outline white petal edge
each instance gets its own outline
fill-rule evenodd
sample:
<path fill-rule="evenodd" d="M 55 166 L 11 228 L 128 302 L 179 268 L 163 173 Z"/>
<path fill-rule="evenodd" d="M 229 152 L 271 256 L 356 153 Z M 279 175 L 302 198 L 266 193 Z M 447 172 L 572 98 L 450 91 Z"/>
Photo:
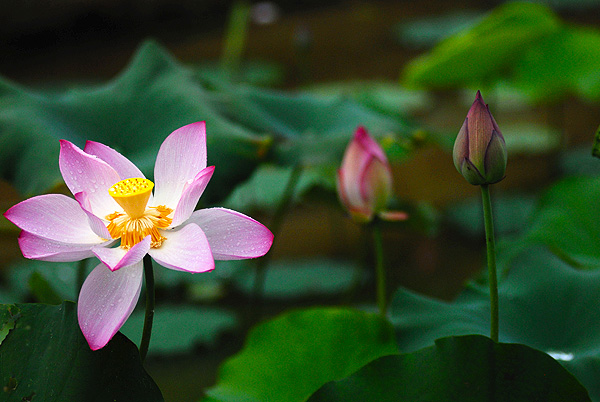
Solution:
<path fill-rule="evenodd" d="M 116 271 L 123 267 L 131 265 L 140 262 L 147 253 L 150 248 L 151 236 L 149 235 L 129 249 L 127 250 L 120 247 L 116 247 L 110 248 L 99 246 L 92 249 L 93 254 L 101 261 L 112 271 Z"/>
<path fill-rule="evenodd" d="M 194 179 L 191 183 L 186 183 L 181 196 L 174 210 L 175 210 L 171 227 L 176 227 L 178 226 L 189 218 L 194 210 L 201 196 L 208 184 L 213 174 L 215 168 L 213 165 L 202 170 Z"/>
<path fill-rule="evenodd" d="M 151 248 L 148 252 L 154 260 L 164 267 L 175 270 L 196 273 L 210 271 L 214 269 L 214 261 L 208 240 L 202 230 L 196 224 L 187 224 L 178 230 L 168 231 L 161 231 L 161 234 L 167 238 L 159 248 Z"/>
<path fill-rule="evenodd" d="M 196 224 L 202 229 L 208 240 L 215 260 L 235 260 L 260 257 L 268 252 L 273 242 L 273 235 L 269 229 L 257 221 L 239 212 L 224 208 L 209 208 L 195 211 L 187 222 Z"/>
<path fill-rule="evenodd" d="M 108 146 L 98 142 L 92 141 L 87 141 L 84 148 L 84 152 L 98 157 L 104 161 L 114 169 L 118 174 L 121 180 L 129 178 L 145 178 L 145 177 L 138 167 L 128 159 L 117 151 Z"/>
<path fill-rule="evenodd" d="M 206 166 L 207 153 L 206 148 L 206 133 L 205 122 L 198 122 L 181 127 L 170 134 L 162 144 L 157 155 L 154 173 L 155 184 L 154 205 L 176 206 L 180 198 L 186 183 L 194 179 Z"/>
<path fill-rule="evenodd" d="M 81 289 L 78 302 L 78 321 L 83 334 L 92 350 L 96 350 L 105 346 L 128 318 L 135 307 L 141 290 L 143 271 L 143 265 L 141 261 L 136 264 L 125 267 L 117 271 L 112 271 L 102 263 L 95 267 L 85 281 Z"/>
<path fill-rule="evenodd" d="M 90 204 L 90 211 L 97 216 L 103 218 L 109 214 L 119 210 L 120 208 L 114 199 L 109 195 L 108 190 L 112 185 L 121 180 L 116 170 L 98 157 L 86 153 L 70 142 L 62 139 L 60 143 L 59 167 L 66 185 L 71 190 L 72 194 L 76 194 L 80 192 L 85 192 L 88 196 Z"/>
<path fill-rule="evenodd" d="M 61 194 L 49 194 L 30 198 L 10 208 L 4 215 L 10 221 L 20 228 L 39 237 L 63 243 L 84 244 L 98 244 L 104 242 L 90 227 L 87 216 L 76 200 Z"/>

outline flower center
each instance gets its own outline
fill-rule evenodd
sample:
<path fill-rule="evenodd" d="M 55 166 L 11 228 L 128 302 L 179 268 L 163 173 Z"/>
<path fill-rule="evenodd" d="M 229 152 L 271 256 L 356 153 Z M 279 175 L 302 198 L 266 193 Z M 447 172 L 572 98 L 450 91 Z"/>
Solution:
<path fill-rule="evenodd" d="M 174 211 L 163 205 L 155 207 L 146 207 L 154 185 L 151 181 L 143 178 L 129 178 L 115 184 L 107 191 L 123 209 L 125 213 L 117 212 L 107 215 L 106 219 L 110 222 L 107 227 L 110 234 L 113 239 L 121 238 L 121 248 L 128 249 L 143 240 L 146 236 L 151 235 L 151 248 L 158 248 L 166 238 L 157 230 L 166 228 L 172 223 L 172 219 L 167 216 Z"/>

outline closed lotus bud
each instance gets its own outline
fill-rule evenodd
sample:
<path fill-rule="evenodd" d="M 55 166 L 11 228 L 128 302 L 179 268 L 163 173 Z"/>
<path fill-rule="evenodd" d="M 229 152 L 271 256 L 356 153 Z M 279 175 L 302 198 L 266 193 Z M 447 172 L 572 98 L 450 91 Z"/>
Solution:
<path fill-rule="evenodd" d="M 453 154 L 454 164 L 456 168 L 471 185 L 484 185 L 496 183 L 504 178 L 507 160 L 507 153 L 504 139 L 497 124 L 478 90 L 475 100 L 468 113 L 464 123 L 459 132 L 454 145 Z"/>
<path fill-rule="evenodd" d="M 356 131 L 353 139 L 350 143 L 345 152 L 341 167 L 338 171 L 338 179 L 337 184 L 339 197 L 354 219 L 360 222 L 368 222 L 372 220 L 375 214 L 384 213 L 388 202 L 392 194 L 392 178 L 391 169 L 385 154 L 378 144 L 371 138 L 364 127 L 359 127 Z M 404 219 L 406 214 L 401 213 Z"/>

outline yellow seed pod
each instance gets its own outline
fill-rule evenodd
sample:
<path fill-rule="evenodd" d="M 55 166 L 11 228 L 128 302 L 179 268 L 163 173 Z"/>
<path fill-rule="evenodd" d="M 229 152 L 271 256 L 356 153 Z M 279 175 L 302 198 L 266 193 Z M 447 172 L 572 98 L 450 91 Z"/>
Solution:
<path fill-rule="evenodd" d="M 134 219 L 141 217 L 144 213 L 154 185 L 150 180 L 143 178 L 129 178 L 118 182 L 108 189 L 109 193 L 130 217 Z"/>

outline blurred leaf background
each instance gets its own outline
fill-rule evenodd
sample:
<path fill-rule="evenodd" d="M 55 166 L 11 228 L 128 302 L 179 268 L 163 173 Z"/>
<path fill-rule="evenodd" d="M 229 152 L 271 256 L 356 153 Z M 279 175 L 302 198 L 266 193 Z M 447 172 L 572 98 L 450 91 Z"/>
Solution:
<path fill-rule="evenodd" d="M 341 305 L 373 309 L 372 251 L 366 234 L 350 221 L 338 205 L 335 189 L 336 169 L 356 126 L 364 125 L 382 145 L 394 167 L 395 208 L 409 211 L 410 220 L 384 227 L 390 292 L 395 292 L 391 316 L 400 352 L 413 352 L 444 336 L 486 332 L 485 297 L 478 275 L 483 265 L 483 229 L 476 189 L 464 183 L 451 164 L 451 146 L 477 89 L 481 89 L 506 139 L 510 154 L 506 179 L 494 188 L 496 225 L 501 244 L 499 254 L 503 275 L 503 323 L 505 340 L 575 357 L 563 363 L 599 401 L 600 393 L 590 375 L 600 364 L 595 337 L 586 333 L 600 323 L 596 314 L 574 314 L 578 307 L 593 308 L 598 262 L 598 160 L 590 155 L 599 115 L 600 5 L 596 1 L 508 2 L 336 2 L 328 6 L 317 2 L 230 3 L 226 2 L 128 2 L 128 7 L 98 0 L 83 8 L 67 2 L 62 9 L 40 5 L 38 20 L 31 26 L 23 8 L 0 5 L 3 17 L 0 70 L 0 170 L 3 211 L 25 197 L 50 192 L 66 192 L 58 170 L 58 139 L 67 139 L 82 147 L 86 139 L 103 142 L 128 156 L 151 178 L 156 151 L 167 134 L 184 124 L 207 120 L 209 163 L 217 167 L 199 207 L 221 205 L 248 213 L 277 231 L 274 246 L 262 269 L 254 261 L 218 262 L 215 271 L 205 275 L 185 275 L 157 267 L 158 303 L 148 369 L 168 401 L 198 401 L 210 387 L 210 401 L 227 400 L 224 395 L 246 380 L 216 373 L 223 359 L 243 351 L 223 366 L 249 370 L 243 363 L 253 350 L 243 347 L 249 327 L 287 310 L 318 305 Z M 2 240 L 0 302 L 38 302 L 56 304 L 77 299 L 77 265 L 29 261 L 19 257 L 16 229 L 1 217 Z M 228 18 L 235 4 L 246 7 L 249 19 L 240 39 L 243 52 L 238 64 L 224 68 Z M 139 342 L 143 309 L 138 310 L 121 331 L 135 342 Z M 312 385 L 311 393 L 329 381 L 342 379 L 378 355 Z M 276 216 L 294 174 L 299 171 L 286 214 Z M 357 312 L 323 335 L 332 337 L 351 320 L 371 320 Z M 296 329 L 285 315 L 272 323 L 294 336 Z M 528 323 L 533 317 L 549 317 L 536 328 L 552 325 L 541 335 Z M 276 354 L 265 357 L 264 367 L 275 364 Z M 572 338 L 560 337 L 566 327 L 573 330 Z M 261 327 L 247 338 L 261 340 Z M 264 283 L 263 297 L 257 297 L 256 287 Z M 309 316 L 310 326 L 321 322 Z"/>

